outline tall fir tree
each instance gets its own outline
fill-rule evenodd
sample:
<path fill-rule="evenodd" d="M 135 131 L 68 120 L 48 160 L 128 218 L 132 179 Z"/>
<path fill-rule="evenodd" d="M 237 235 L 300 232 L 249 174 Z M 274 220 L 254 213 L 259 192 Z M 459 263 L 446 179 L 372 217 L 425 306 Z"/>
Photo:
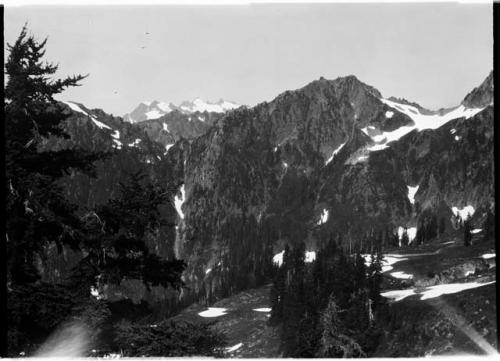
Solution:
<path fill-rule="evenodd" d="M 77 206 L 68 202 L 58 181 L 71 171 L 81 171 L 93 176 L 95 161 L 106 156 L 77 149 L 43 150 L 42 145 L 45 139 L 52 136 L 63 138 L 69 138 L 62 125 L 69 116 L 64 106 L 53 98 L 68 87 L 78 86 L 84 76 L 79 75 L 62 79 L 52 79 L 59 66 L 43 61 L 47 39 L 41 42 L 29 35 L 26 25 L 13 45 L 8 44 L 9 55 L 5 67 L 7 82 L 5 89 L 5 190 L 7 270 L 7 303 L 9 311 L 8 344 L 11 356 L 17 349 L 34 347 L 63 320 L 77 300 L 63 287 L 42 282 L 36 262 L 44 260 L 46 247 L 55 244 L 60 252 L 66 246 L 78 250 L 85 237 L 84 224 L 76 213 Z"/>
<path fill-rule="evenodd" d="M 92 237 L 87 243 L 87 256 L 80 261 L 80 265 L 93 269 L 94 274 L 87 274 L 85 278 L 80 280 L 80 284 L 87 282 L 91 285 L 102 286 L 110 283 L 118 284 L 125 279 L 138 279 L 143 281 L 147 288 L 154 286 L 172 287 L 178 291 L 183 285 L 181 275 L 186 266 L 183 261 L 175 259 L 166 260 L 161 258 L 150 250 L 149 242 L 154 239 L 155 232 L 159 227 L 166 226 L 174 227 L 174 223 L 170 223 L 161 216 L 159 207 L 169 203 L 172 208 L 173 191 L 165 189 L 140 172 L 131 175 L 127 182 L 120 183 L 118 195 L 107 203 L 97 208 L 91 217 L 87 218 L 87 228 Z"/>
<path fill-rule="evenodd" d="M 350 337 L 345 335 L 343 332 L 339 315 L 340 310 L 332 294 L 329 300 L 326 309 L 321 313 L 320 324 L 321 333 L 320 346 L 316 356 L 321 357 L 336 358 L 357 357 L 364 357 L 365 354 L 359 345 Z"/>

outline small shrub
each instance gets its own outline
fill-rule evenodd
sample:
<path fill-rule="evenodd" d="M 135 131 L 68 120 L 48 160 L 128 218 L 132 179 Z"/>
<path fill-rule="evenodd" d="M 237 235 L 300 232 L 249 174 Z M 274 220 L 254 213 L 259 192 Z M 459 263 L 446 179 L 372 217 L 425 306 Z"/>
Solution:
<path fill-rule="evenodd" d="M 143 356 L 147 357 L 156 356 L 170 357 L 191 356 L 221 356 L 223 348 L 226 344 L 225 336 L 221 333 L 211 329 L 212 323 L 195 324 L 187 322 L 164 321 L 155 325 L 133 324 L 127 321 L 121 321 L 115 328 L 115 342 L 120 349 L 124 356 L 135 357 Z"/>

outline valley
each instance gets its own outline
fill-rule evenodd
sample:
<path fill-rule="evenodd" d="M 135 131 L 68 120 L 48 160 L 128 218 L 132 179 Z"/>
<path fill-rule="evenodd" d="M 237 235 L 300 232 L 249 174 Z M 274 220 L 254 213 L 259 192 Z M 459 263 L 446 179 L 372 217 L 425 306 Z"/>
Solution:
<path fill-rule="evenodd" d="M 5 66 L 9 81 L 6 87 L 6 223 L 9 356 L 63 357 L 173 357 L 196 356 L 248 358 L 304 358 L 417 357 L 447 355 L 494 355 L 497 348 L 496 269 L 495 136 L 493 70 L 453 107 L 431 110 L 405 99 L 388 96 L 353 75 L 316 79 L 250 107 L 226 101 L 143 102 L 122 118 L 76 101 L 54 99 L 66 88 L 79 86 L 85 75 L 50 81 L 59 66 L 43 62 L 45 41 L 38 43 L 24 25 Z"/>
<path fill-rule="evenodd" d="M 480 239 L 470 248 L 464 247 L 459 233 L 427 245 L 388 250 L 385 255 L 386 264 L 391 264 L 393 268 L 385 270 L 381 294 L 386 300 L 386 306 L 376 316 L 384 326 L 385 336 L 372 357 L 415 357 L 453 355 L 491 355 L 496 353 L 497 332 L 496 303 L 496 281 L 495 244 L 490 241 L 486 242 Z M 246 358 L 264 357 L 273 358 L 282 356 L 279 336 L 280 326 L 269 326 L 270 307 L 269 298 L 270 286 L 257 287 L 218 301 L 208 307 L 199 304 L 188 307 L 172 319 L 196 322 L 215 322 L 214 328 L 221 330 L 228 336 L 227 357 Z"/>

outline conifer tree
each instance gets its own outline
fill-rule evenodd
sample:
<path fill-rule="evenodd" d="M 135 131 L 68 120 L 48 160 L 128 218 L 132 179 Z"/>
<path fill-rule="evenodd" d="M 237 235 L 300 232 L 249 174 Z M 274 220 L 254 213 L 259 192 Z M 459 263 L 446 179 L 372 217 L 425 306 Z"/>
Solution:
<path fill-rule="evenodd" d="M 467 218 L 464 222 L 464 245 L 467 247 L 471 245 L 472 237 L 471 229 L 472 231 L 471 223 L 469 218 Z"/>
<path fill-rule="evenodd" d="M 160 216 L 159 205 L 171 203 L 173 192 L 163 189 L 160 185 L 152 183 L 144 174 L 138 172 L 131 175 L 127 182 L 120 183 L 118 195 L 107 203 L 97 208 L 91 217 L 87 218 L 87 230 L 92 236 L 86 243 L 87 256 L 80 262 L 80 267 L 86 267 L 93 270 L 93 274 L 87 274 L 85 278 L 80 278 L 79 283 L 100 286 L 110 283 L 118 284 L 125 278 L 142 280 L 147 287 L 155 286 L 172 287 L 178 290 L 182 286 L 181 275 L 186 265 L 183 261 L 175 259 L 165 260 L 150 251 L 147 240 L 152 238 L 155 229 L 164 226 L 174 226 Z"/>
<path fill-rule="evenodd" d="M 495 217 L 493 213 L 489 207 L 487 211 L 486 217 L 483 223 L 483 239 L 488 240 L 494 237 L 495 231 Z"/>
<path fill-rule="evenodd" d="M 439 236 L 442 236 L 444 233 L 446 229 L 446 221 L 444 217 L 441 217 L 439 223 Z"/>
<path fill-rule="evenodd" d="M 368 270 L 369 276 L 369 281 L 368 279 L 369 287 L 369 297 L 373 302 L 374 306 L 378 305 L 380 301 L 380 290 L 382 279 L 382 260 L 383 256 L 380 251 L 376 255 L 372 255 L 371 262 Z"/>
<path fill-rule="evenodd" d="M 10 353 L 21 347 L 39 342 L 61 322 L 75 304 L 76 300 L 65 288 L 43 282 L 34 261 L 44 259 L 46 246 L 55 244 L 60 252 L 66 246 L 79 249 L 86 236 L 84 232 L 84 224 L 76 213 L 77 206 L 68 202 L 58 181 L 72 170 L 82 171 L 93 176 L 94 161 L 104 158 L 104 154 L 94 154 L 76 148 L 55 150 L 43 150 L 43 140 L 49 137 L 69 138 L 64 130 L 63 123 L 69 116 L 64 106 L 56 101 L 53 97 L 69 87 L 77 86 L 84 77 L 79 75 L 62 79 L 52 79 L 59 66 L 44 61 L 46 40 L 40 42 L 29 34 L 26 25 L 13 45 L 8 44 L 9 55 L 5 66 L 6 80 L 4 105 L 5 113 L 5 189 L 7 271 L 8 293 L 7 297 L 10 319 L 8 332 Z"/>
<path fill-rule="evenodd" d="M 407 231 L 407 227 L 406 229 L 405 227 L 401 238 L 401 246 L 407 246 L 409 243 L 409 239 Z"/>
<path fill-rule="evenodd" d="M 75 213 L 76 207 L 65 199 L 61 188 L 56 182 L 72 169 L 92 172 L 94 161 L 103 156 L 76 149 L 66 149 L 55 151 L 40 151 L 39 147 L 43 139 L 49 136 L 68 137 L 61 124 L 68 117 L 63 108 L 53 97 L 68 87 L 77 86 L 84 77 L 79 75 L 61 80 L 49 80 L 59 67 L 42 61 L 45 51 L 46 40 L 39 42 L 32 36 L 28 34 L 25 26 L 14 45 L 7 45 L 10 53 L 5 66 L 8 79 L 5 91 L 5 111 L 6 209 L 6 229 L 8 260 L 8 282 L 19 283 L 32 282 L 38 280 L 39 276 L 33 264 L 36 256 L 43 253 L 43 247 L 49 243 L 55 242 L 60 250 L 65 244 L 78 249 L 81 233 L 81 222 Z"/>
<path fill-rule="evenodd" d="M 341 322 L 339 316 L 339 309 L 332 294 L 329 300 L 327 307 L 321 314 L 320 323 L 321 334 L 320 345 L 317 355 L 319 357 L 340 358 L 351 357 L 364 357 L 365 355 L 360 346 L 351 338 L 342 333 Z"/>

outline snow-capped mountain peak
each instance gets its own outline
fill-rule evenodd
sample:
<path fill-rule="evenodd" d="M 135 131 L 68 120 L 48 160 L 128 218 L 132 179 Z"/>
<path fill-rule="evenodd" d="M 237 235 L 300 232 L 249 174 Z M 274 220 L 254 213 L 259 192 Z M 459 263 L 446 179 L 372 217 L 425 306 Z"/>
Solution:
<path fill-rule="evenodd" d="M 197 112 L 204 112 L 225 113 L 225 112 L 239 107 L 239 104 L 221 99 L 217 102 L 212 103 L 196 97 L 193 101 L 184 101 L 179 105 L 158 101 L 142 101 L 132 112 L 125 115 L 124 120 L 133 123 L 141 122 L 146 120 L 157 119 L 175 110 L 185 114 L 191 114 Z"/>

